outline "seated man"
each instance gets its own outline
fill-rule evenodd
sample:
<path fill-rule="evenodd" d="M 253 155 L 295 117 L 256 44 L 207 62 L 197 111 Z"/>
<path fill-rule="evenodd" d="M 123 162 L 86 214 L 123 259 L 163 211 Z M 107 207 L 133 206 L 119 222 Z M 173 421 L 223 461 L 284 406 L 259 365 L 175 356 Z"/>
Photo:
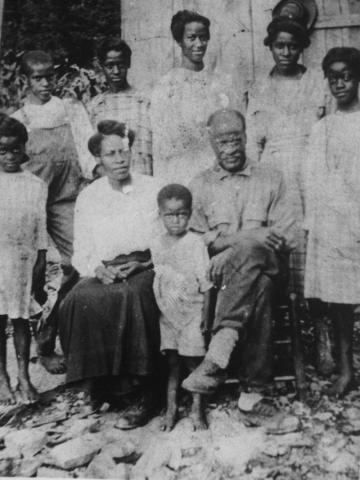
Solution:
<path fill-rule="evenodd" d="M 212 256 L 210 270 L 211 279 L 218 287 L 217 305 L 213 329 L 213 335 L 207 354 L 202 362 L 183 383 L 185 390 L 210 395 L 226 378 L 226 370 L 232 353 L 239 339 L 246 339 L 247 364 L 246 371 L 249 382 L 266 383 L 272 376 L 271 321 L 271 295 L 275 278 L 279 272 L 280 265 L 294 244 L 294 218 L 288 204 L 282 176 L 280 172 L 247 159 L 245 150 L 246 144 L 245 119 L 238 111 L 224 109 L 216 112 L 209 118 L 208 125 L 211 143 L 217 159 L 217 165 L 199 174 L 190 184 L 194 200 L 191 224 L 193 230 L 202 234 Z"/>

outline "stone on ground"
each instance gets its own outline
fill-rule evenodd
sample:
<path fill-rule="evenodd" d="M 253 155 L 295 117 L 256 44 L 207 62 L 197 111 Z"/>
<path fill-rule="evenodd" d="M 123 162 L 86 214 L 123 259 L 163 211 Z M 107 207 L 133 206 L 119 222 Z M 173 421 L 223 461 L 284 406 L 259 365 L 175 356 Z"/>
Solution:
<path fill-rule="evenodd" d="M 295 432 L 300 429 L 301 425 L 300 419 L 296 416 L 292 415 L 280 415 L 275 417 L 273 421 L 267 426 L 267 433 L 275 435 L 280 435 Z"/>
<path fill-rule="evenodd" d="M 265 433 L 260 429 L 249 429 L 243 426 L 243 433 L 235 436 L 224 436 L 214 439 L 213 443 L 214 453 L 217 463 L 225 467 L 232 469 L 238 474 L 244 472 L 250 459 L 254 458 L 255 456 L 263 451 L 265 440 Z"/>
<path fill-rule="evenodd" d="M 71 475 L 67 471 L 54 468 L 44 467 L 40 467 L 37 472 L 37 477 L 44 478 L 71 478 Z"/>
<path fill-rule="evenodd" d="M 18 476 L 25 477 L 32 477 L 36 474 L 39 467 L 40 467 L 40 463 L 39 460 L 35 459 L 28 459 L 23 462 L 18 472 L 17 473 Z"/>
<path fill-rule="evenodd" d="M 102 453 L 105 453 L 118 462 L 127 457 L 135 453 L 136 449 L 134 443 L 128 440 L 129 441 L 119 441 L 110 443 L 106 445 L 102 448 Z"/>
<path fill-rule="evenodd" d="M 11 432 L 7 435 L 5 441 L 5 447 L 12 449 L 18 449 L 25 458 L 31 457 L 37 453 L 46 445 L 48 438 L 46 432 L 40 429 L 22 429 Z"/>
<path fill-rule="evenodd" d="M 84 478 L 97 478 L 101 479 L 114 478 L 110 476 L 110 472 L 116 468 L 116 464 L 112 457 L 109 453 L 105 452 L 101 452 L 100 454 L 95 456 L 88 466 L 84 474 Z"/>
<path fill-rule="evenodd" d="M 63 469 L 68 470 L 85 465 L 90 462 L 93 458 L 100 450 L 102 446 L 99 440 L 99 438 L 94 435 L 88 434 L 79 438 L 71 440 L 57 446 L 52 449 L 49 456 L 51 461 L 54 465 Z"/>

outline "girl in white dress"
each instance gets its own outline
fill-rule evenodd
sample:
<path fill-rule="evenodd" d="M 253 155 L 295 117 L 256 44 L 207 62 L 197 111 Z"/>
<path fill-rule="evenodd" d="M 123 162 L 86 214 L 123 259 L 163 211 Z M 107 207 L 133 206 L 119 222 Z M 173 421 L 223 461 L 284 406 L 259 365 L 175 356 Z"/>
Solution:
<path fill-rule="evenodd" d="M 0 203 L 2 207 L 0 211 L 0 403 L 4 405 L 12 404 L 17 400 L 23 403 L 32 403 L 38 399 L 38 394 L 30 381 L 28 369 L 31 334 L 30 333 L 29 320 L 36 302 L 31 295 L 42 289 L 45 281 L 46 250 L 47 246 L 46 219 L 46 203 L 47 189 L 45 183 L 34 175 L 21 169 L 21 165 L 27 158 L 25 154 L 25 144 L 28 138 L 24 124 L 1 113 L 0 118 Z M 12 321 L 14 332 L 14 342 L 18 366 L 18 382 L 15 395 L 12 390 L 6 368 L 6 327 L 8 319 Z"/>
<path fill-rule="evenodd" d="M 305 274 L 305 297 L 319 301 L 329 307 L 329 314 L 333 320 L 339 365 L 339 376 L 329 393 L 337 396 L 342 395 L 349 390 L 353 377 L 352 342 L 355 306 L 360 303 L 360 164 L 359 160 L 360 142 L 360 103 L 358 93 L 360 77 L 360 51 L 354 48 L 343 47 L 330 49 L 323 61 L 323 69 L 328 81 L 331 92 L 336 101 L 337 107 L 336 113 L 326 116 L 314 126 L 309 141 L 309 149 L 305 164 L 305 227 L 308 232 L 308 239 Z"/>

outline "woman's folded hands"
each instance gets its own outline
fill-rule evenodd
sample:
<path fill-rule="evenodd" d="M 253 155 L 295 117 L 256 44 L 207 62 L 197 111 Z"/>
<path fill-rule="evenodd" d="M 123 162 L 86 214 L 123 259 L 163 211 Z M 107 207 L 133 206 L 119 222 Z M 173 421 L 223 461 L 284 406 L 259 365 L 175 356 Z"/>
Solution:
<path fill-rule="evenodd" d="M 141 262 L 137 261 L 130 261 L 122 265 L 114 266 L 109 266 L 99 265 L 95 270 L 95 275 L 103 284 L 108 285 L 120 280 L 125 280 L 131 275 L 136 272 L 144 269 L 147 265 Z"/>

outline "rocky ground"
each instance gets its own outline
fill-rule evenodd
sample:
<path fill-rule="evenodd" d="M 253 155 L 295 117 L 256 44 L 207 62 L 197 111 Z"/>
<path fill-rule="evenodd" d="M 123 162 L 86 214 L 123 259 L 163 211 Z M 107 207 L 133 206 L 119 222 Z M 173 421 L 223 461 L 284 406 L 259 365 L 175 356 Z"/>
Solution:
<path fill-rule="evenodd" d="M 34 407 L 19 408 L 1 418 L 0 437 L 0 474 L 5 475 L 74 478 L 103 478 L 164 480 L 187 479 L 205 480 L 236 479 L 260 480 L 267 479 L 358 479 L 360 460 L 360 391 L 356 390 L 347 396 L 345 400 L 334 402 L 320 395 L 321 381 L 313 378 L 311 383 L 312 395 L 310 405 L 294 400 L 292 394 L 277 397 L 279 413 L 269 418 L 242 413 L 237 406 L 238 395 L 234 386 L 228 386 L 218 397 L 210 399 L 207 411 L 209 430 L 194 432 L 186 415 L 187 403 L 185 398 L 182 410 L 183 417 L 171 433 L 163 433 L 160 429 L 161 416 L 154 418 L 147 426 L 130 431 L 121 431 L 115 427 L 120 413 L 105 403 L 95 411 L 83 395 L 60 387 L 42 395 L 42 402 Z"/>
<path fill-rule="evenodd" d="M 218 395 L 209 399 L 207 409 L 209 427 L 208 431 L 193 431 L 191 422 L 187 418 L 188 400 L 185 395 L 182 401 L 181 418 L 172 432 L 166 434 L 160 430 L 161 415 L 153 419 L 147 426 L 130 431 L 123 431 L 115 428 L 122 411 L 105 403 L 95 408 L 88 402 L 84 394 L 65 388 L 62 376 L 49 376 L 37 361 L 34 351 L 31 373 L 35 385 L 42 393 L 41 402 L 31 407 L 18 407 L 0 411 L 0 476 L 8 476 L 82 478 L 110 478 L 144 480 L 215 480 L 238 479 L 256 480 L 273 479 L 281 480 L 316 479 L 360 479 L 360 389 L 354 390 L 344 400 L 332 401 L 320 393 L 328 381 L 317 377 L 313 369 L 308 367 L 309 400 L 305 403 L 299 402 L 289 385 L 277 385 L 276 398 L 277 413 L 269 418 L 242 412 L 238 407 L 238 384 L 227 385 Z M 360 373 L 360 351 L 359 330 L 357 330 L 356 349 L 356 370 Z M 14 353 L 10 350 L 10 368 L 13 378 L 16 372 Z M 244 395 L 241 402 L 244 408 Z"/>

